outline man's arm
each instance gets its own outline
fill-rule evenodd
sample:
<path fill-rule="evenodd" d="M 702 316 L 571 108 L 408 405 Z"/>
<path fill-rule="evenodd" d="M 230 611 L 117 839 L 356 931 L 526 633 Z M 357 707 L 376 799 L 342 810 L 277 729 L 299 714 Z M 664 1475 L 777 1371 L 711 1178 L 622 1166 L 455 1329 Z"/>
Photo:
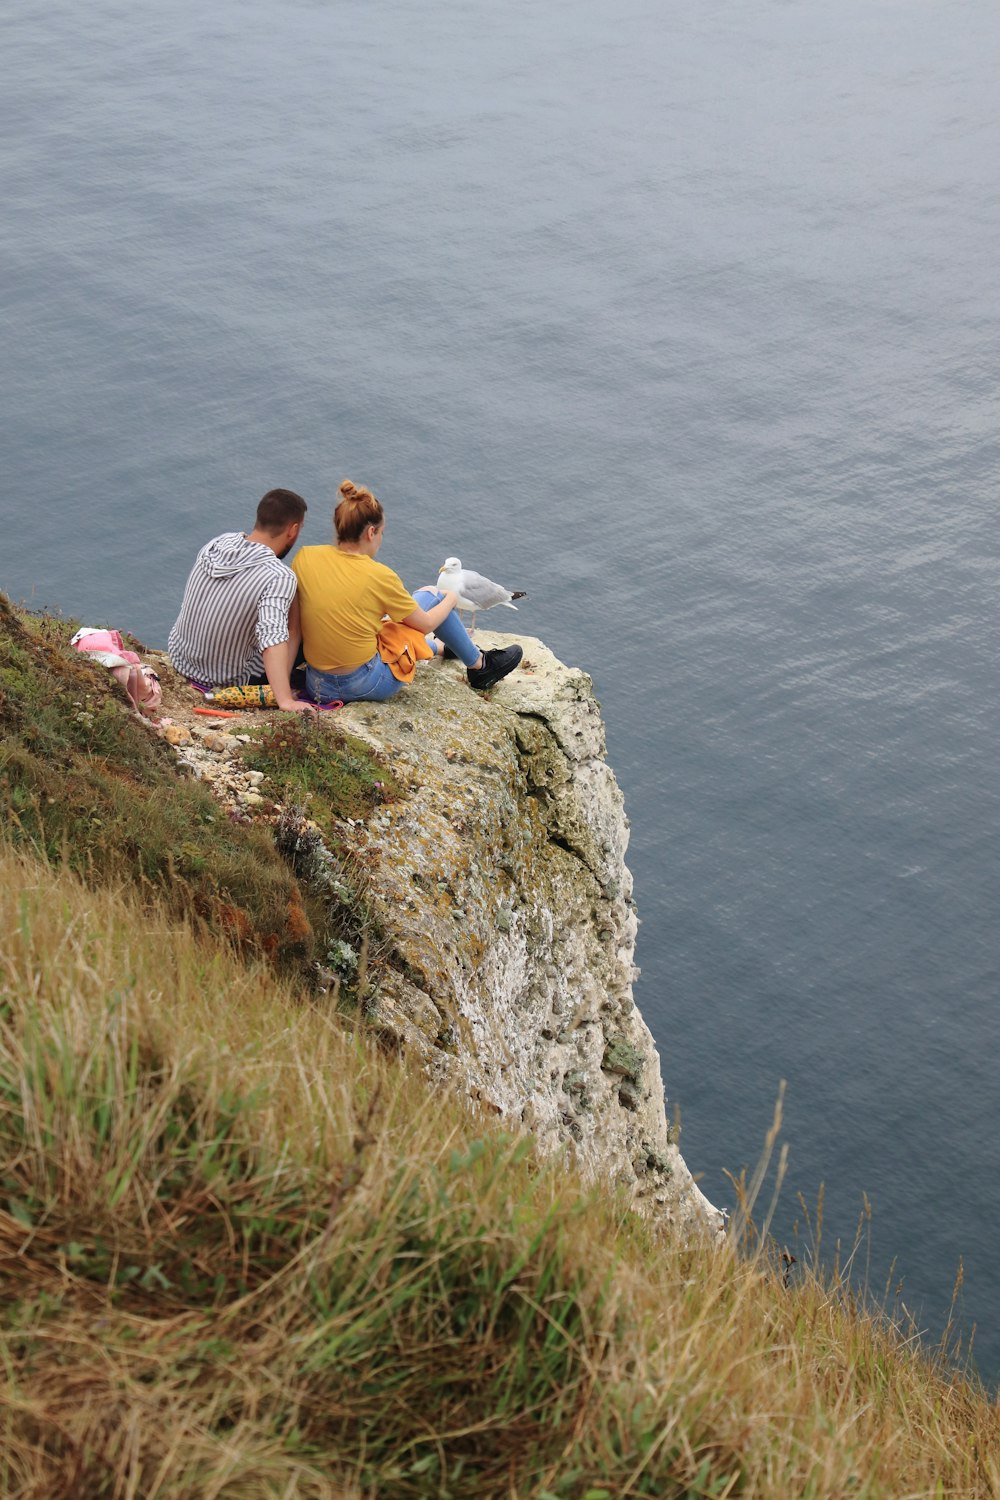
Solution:
<path fill-rule="evenodd" d="M 314 704 L 295 698 L 290 685 L 289 660 L 289 641 L 280 644 L 265 649 L 262 654 L 265 673 L 276 699 L 278 707 L 283 710 L 312 714 L 315 710 Z"/>
<path fill-rule="evenodd" d="M 301 613 L 297 590 L 290 606 L 288 616 L 288 660 L 289 674 L 293 670 L 300 645 L 302 640 L 301 623 Z"/>
<path fill-rule="evenodd" d="M 279 708 L 283 710 L 310 714 L 315 712 L 314 704 L 295 698 L 291 688 L 290 676 L 301 639 L 300 609 L 296 590 L 288 606 L 285 639 L 263 648 L 262 657 L 265 674 L 274 694 Z"/>

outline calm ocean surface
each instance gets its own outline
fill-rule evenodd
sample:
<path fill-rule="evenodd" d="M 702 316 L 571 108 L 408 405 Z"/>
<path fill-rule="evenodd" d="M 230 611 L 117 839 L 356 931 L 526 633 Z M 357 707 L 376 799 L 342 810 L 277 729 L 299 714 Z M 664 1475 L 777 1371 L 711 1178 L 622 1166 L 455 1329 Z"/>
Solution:
<path fill-rule="evenodd" d="M 726 1175 L 756 1161 L 783 1078 L 789 1177 L 775 1228 L 782 1238 L 825 1183 L 825 1241 L 851 1240 L 866 1192 L 872 1204 L 871 1281 L 881 1286 L 894 1259 L 906 1304 L 932 1333 L 941 1327 L 960 1259 L 966 1274 L 961 1309 L 987 1380 L 1000 1379 L 1000 1135 L 998 1131 L 1000 726 L 997 521 L 1000 337 L 1000 13 L 990 0 L 843 0 L 834 8 L 765 0 L 686 6 L 671 0 L 425 0 L 147 3 L 9 0 L 0 34 L 7 78 L 1 98 L 4 516 L 0 586 L 12 595 L 164 644 L 195 548 L 216 531 L 250 524 L 256 499 L 272 484 L 300 489 L 310 503 L 307 541 L 326 537 L 333 490 L 344 474 L 372 485 L 390 508 L 385 558 L 416 586 L 450 553 L 531 594 L 516 623 L 592 673 L 606 713 L 610 755 L 630 810 L 643 976 L 636 994 L 657 1039 L 688 1162 L 716 1203 L 734 1201 Z"/>

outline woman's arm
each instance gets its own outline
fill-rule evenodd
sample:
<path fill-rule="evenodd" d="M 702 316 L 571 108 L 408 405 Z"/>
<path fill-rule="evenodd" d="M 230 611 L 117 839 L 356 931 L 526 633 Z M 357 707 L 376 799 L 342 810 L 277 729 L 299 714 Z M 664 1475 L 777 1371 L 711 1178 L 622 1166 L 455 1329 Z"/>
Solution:
<path fill-rule="evenodd" d="M 458 602 L 456 593 L 444 590 L 441 601 L 429 610 L 425 610 L 419 607 L 403 619 L 402 623 L 416 629 L 425 634 L 434 631 L 437 627 L 451 612 Z"/>

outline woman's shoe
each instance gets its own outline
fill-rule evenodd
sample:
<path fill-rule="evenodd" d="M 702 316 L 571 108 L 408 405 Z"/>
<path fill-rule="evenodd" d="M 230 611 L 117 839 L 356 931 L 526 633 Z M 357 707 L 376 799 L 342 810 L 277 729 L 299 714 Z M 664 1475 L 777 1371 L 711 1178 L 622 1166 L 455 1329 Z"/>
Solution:
<path fill-rule="evenodd" d="M 509 647 L 490 650 L 483 653 L 483 665 L 477 668 L 471 666 L 467 670 L 467 676 L 470 687 L 478 691 L 484 691 L 492 687 L 515 669 L 522 659 L 523 652 L 520 646 L 514 645 Z"/>

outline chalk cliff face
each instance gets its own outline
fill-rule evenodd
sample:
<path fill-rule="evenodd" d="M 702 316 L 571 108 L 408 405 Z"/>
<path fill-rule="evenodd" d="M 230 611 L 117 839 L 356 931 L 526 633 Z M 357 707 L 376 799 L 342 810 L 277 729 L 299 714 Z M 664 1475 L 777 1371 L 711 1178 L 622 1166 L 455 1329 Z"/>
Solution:
<path fill-rule="evenodd" d="M 382 933 L 369 970 L 375 980 L 366 1009 L 383 1034 L 389 1033 L 438 1080 L 513 1127 L 530 1129 L 543 1152 L 567 1151 L 586 1174 L 620 1184 L 640 1211 L 687 1229 L 719 1232 L 722 1218 L 698 1190 L 670 1134 L 658 1054 L 632 994 L 636 917 L 625 854 L 629 835 L 622 794 L 605 759 L 604 728 L 589 676 L 560 662 L 539 640 L 477 633 L 481 646 L 519 639 L 525 653 L 521 667 L 487 696 L 471 691 L 457 662 L 422 663 L 416 681 L 387 704 L 351 704 L 336 714 L 336 725 L 382 752 L 403 792 L 369 817 L 310 832 L 300 813 L 290 815 L 316 856 L 316 834 L 353 858 Z M 189 723 L 164 727 L 181 760 L 245 813 L 269 815 L 268 786 L 260 772 L 245 769 L 236 740 L 180 710 Z M 321 869 L 335 872 L 341 859 L 319 849 Z"/>
<path fill-rule="evenodd" d="M 563 665 L 537 640 L 523 637 L 524 665 L 485 698 L 469 690 L 458 662 L 422 665 L 416 682 L 388 704 L 347 706 L 337 721 L 387 755 L 406 790 L 403 798 L 340 831 L 370 873 L 370 896 L 385 929 L 388 951 L 375 1004 L 379 1020 L 446 1085 L 469 1094 L 481 1107 L 533 1132 L 544 1152 L 568 1148 L 584 1171 L 622 1184 L 642 1210 L 680 1225 L 718 1230 L 720 1218 L 694 1184 L 668 1128 L 658 1054 L 632 994 L 636 918 L 625 854 L 629 834 L 621 792 L 606 762 L 603 723 L 588 675 Z"/>

